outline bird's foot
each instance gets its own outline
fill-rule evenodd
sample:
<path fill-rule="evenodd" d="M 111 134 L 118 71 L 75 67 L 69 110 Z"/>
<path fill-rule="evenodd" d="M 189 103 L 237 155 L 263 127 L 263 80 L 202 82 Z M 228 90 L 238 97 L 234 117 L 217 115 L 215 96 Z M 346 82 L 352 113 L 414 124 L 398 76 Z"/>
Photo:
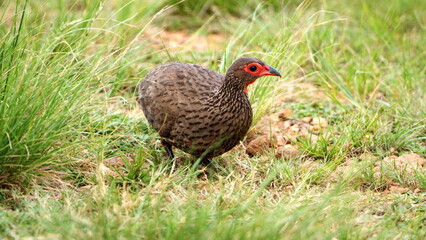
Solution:
<path fill-rule="evenodd" d="M 174 158 L 173 150 L 172 149 L 172 145 L 168 142 L 164 140 L 161 140 L 162 145 L 163 145 L 170 160 L 173 160 Z"/>

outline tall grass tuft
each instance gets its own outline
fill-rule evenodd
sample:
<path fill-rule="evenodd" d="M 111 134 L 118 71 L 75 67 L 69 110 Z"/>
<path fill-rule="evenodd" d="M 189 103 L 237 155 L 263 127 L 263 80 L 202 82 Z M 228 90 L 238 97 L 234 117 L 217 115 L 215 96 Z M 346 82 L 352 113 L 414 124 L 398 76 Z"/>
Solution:
<path fill-rule="evenodd" d="M 99 4 L 94 4 L 85 12 L 85 16 L 80 19 L 64 21 L 65 16 L 60 18 L 49 27 L 49 31 L 43 32 L 44 27 L 50 24 L 41 20 L 39 27 L 33 27 L 28 17 L 28 3 L 17 4 L 12 25 L 0 39 L 0 185 L 25 181 L 31 170 L 41 166 L 48 161 L 57 163 L 66 161 L 65 157 L 58 157 L 73 148 L 73 142 L 78 141 L 80 132 L 88 122 L 87 117 L 90 110 L 91 90 L 95 80 L 96 67 L 94 63 L 95 59 L 83 55 L 90 42 L 90 38 L 82 38 L 90 27 L 92 23 L 91 19 L 96 15 L 99 8 Z M 0 19 L 6 22 L 8 19 Z"/>

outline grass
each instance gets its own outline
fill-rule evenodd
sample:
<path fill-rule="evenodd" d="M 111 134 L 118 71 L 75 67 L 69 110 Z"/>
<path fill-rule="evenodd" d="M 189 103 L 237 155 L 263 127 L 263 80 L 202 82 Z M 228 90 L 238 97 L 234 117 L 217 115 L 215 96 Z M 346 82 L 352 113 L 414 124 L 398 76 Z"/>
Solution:
<path fill-rule="evenodd" d="M 0 1 L 0 237 L 7 239 L 35 238 L 64 239 L 86 238 L 101 239 L 201 239 L 425 239 L 426 183 L 425 167 L 398 163 L 398 157 L 412 152 L 426 158 L 425 43 L 426 4 L 422 1 L 276 1 L 249 1 L 243 6 L 237 1 L 149 1 L 49 1 L 41 3 L 18 1 Z M 302 152 L 297 157 L 277 158 L 272 148 L 260 156 L 248 157 L 242 145 L 214 160 L 212 166 L 206 169 L 195 168 L 191 157 L 177 150 L 177 161 L 167 161 L 154 130 L 150 127 L 135 103 L 136 87 L 139 80 L 156 65 L 169 61 L 181 61 L 202 64 L 223 73 L 232 62 L 241 55 L 258 57 L 282 72 L 283 78 L 264 78 L 252 85 L 248 92 L 255 112 L 253 130 L 263 116 L 289 108 L 294 112 L 291 118 L 320 117 L 327 119 L 329 126 L 316 142 L 308 138 L 299 138 L 293 143 Z M 202 45 L 214 37 L 218 38 L 213 47 Z"/>

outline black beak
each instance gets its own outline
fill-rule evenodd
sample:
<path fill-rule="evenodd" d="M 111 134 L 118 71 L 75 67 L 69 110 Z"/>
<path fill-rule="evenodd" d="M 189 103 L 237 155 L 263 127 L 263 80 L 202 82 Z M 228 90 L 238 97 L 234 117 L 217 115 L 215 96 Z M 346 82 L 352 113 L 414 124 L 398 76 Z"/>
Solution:
<path fill-rule="evenodd" d="M 268 73 L 271 73 L 267 75 L 270 75 L 282 77 L 280 73 L 274 68 L 268 65 L 266 65 L 270 68 L 269 69 Z"/>

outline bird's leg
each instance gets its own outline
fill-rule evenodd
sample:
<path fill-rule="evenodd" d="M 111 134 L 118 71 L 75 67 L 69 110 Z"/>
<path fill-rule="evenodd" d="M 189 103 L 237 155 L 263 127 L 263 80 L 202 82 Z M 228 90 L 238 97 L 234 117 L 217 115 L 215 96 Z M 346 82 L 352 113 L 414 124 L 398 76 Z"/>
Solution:
<path fill-rule="evenodd" d="M 200 163 L 200 165 L 205 166 L 207 166 L 211 164 L 211 159 L 207 158 L 203 158 Z"/>
<path fill-rule="evenodd" d="M 172 145 L 168 142 L 165 140 L 161 140 L 161 144 L 163 145 L 170 160 L 174 159 L 174 155 L 172 149 Z"/>

